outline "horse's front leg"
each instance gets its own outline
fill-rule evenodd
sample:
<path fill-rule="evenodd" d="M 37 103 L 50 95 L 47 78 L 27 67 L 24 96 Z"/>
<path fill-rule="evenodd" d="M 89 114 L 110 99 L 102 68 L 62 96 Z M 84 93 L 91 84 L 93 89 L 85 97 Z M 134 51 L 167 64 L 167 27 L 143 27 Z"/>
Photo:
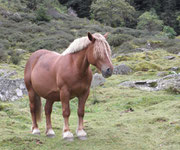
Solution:
<path fill-rule="evenodd" d="M 70 97 L 70 92 L 69 94 L 68 90 L 62 90 L 60 93 L 60 98 L 62 106 L 62 112 L 64 120 L 63 135 L 63 139 L 72 140 L 73 140 L 73 135 L 70 131 L 69 127 L 69 123 L 70 109 L 69 103 Z"/>
<path fill-rule="evenodd" d="M 78 106 L 78 116 L 79 120 L 78 123 L 78 127 L 76 133 L 78 137 L 79 138 L 83 140 L 84 139 L 86 139 L 87 134 L 84 130 L 83 121 L 85 108 L 85 104 L 89 94 L 89 88 L 87 91 L 77 98 L 79 99 Z"/>

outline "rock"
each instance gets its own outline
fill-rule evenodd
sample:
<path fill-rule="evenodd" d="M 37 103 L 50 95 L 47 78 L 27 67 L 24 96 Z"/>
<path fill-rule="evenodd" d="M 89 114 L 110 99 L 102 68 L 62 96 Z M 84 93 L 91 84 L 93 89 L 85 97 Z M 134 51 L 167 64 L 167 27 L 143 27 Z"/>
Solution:
<path fill-rule="evenodd" d="M 180 57 L 180 52 L 176 55 Z"/>
<path fill-rule="evenodd" d="M 113 74 L 117 74 L 126 75 L 132 73 L 132 69 L 128 66 L 124 64 L 120 64 L 122 65 L 114 66 Z"/>
<path fill-rule="evenodd" d="M 14 13 L 11 17 L 10 15 L 10 19 L 14 20 L 16 22 L 21 22 L 22 20 L 22 18 L 20 14 L 16 12 L 17 13 Z"/>
<path fill-rule="evenodd" d="M 77 17 L 77 14 L 75 10 L 74 11 L 71 7 L 69 8 L 68 9 L 68 14 L 72 16 Z"/>
<path fill-rule="evenodd" d="M 91 87 L 95 87 L 104 85 L 105 81 L 105 79 L 101 74 L 95 73 L 93 76 L 92 82 L 91 83 Z"/>
<path fill-rule="evenodd" d="M 18 56 L 19 55 L 26 53 L 26 50 L 20 49 L 15 49 L 15 50 Z"/>
<path fill-rule="evenodd" d="M 0 9 L 0 14 L 5 18 L 7 18 L 12 15 L 10 12 L 3 9 L 1 11 Z"/>
<path fill-rule="evenodd" d="M 158 80 L 158 88 L 159 90 L 163 90 L 171 88 L 177 88 L 180 92 L 180 74 L 172 74 L 174 75 L 170 75 L 163 77 L 163 78 Z"/>
<path fill-rule="evenodd" d="M 164 59 L 170 60 L 175 59 L 175 56 L 165 56 Z"/>
<path fill-rule="evenodd" d="M 15 71 L 11 71 L 4 69 L 0 69 L 0 79 L 3 78 L 8 78 L 13 76 L 17 74 L 17 72 Z"/>
<path fill-rule="evenodd" d="M 23 97 L 23 95 L 27 94 L 27 91 L 24 83 L 24 79 L 12 79 L 8 78 L 15 74 L 17 74 L 17 72 L 16 71 L 12 71 L 0 69 L 0 98 L 1 101 L 14 101 L 18 99 Z"/>
<path fill-rule="evenodd" d="M 150 50 L 150 48 L 136 48 L 137 52 L 138 51 L 146 52 Z"/>
<path fill-rule="evenodd" d="M 168 75 L 162 78 L 154 80 L 150 80 L 136 81 L 127 81 L 119 84 L 118 86 L 123 86 L 133 88 L 131 87 L 136 88 L 143 90 L 149 91 L 166 90 L 170 88 L 174 89 L 180 93 L 180 74 L 171 74 L 173 75 Z"/>
<path fill-rule="evenodd" d="M 175 67 L 177 66 L 171 68 L 168 70 L 174 71 L 178 71 L 180 68 L 180 67 Z"/>
<path fill-rule="evenodd" d="M 22 97 L 23 95 L 23 94 L 22 90 L 18 88 L 17 90 L 16 88 L 16 93 L 18 97 Z"/>
<path fill-rule="evenodd" d="M 159 77 L 163 77 L 168 75 L 169 73 L 170 72 L 166 72 L 162 71 L 164 72 L 158 72 L 157 75 Z"/>

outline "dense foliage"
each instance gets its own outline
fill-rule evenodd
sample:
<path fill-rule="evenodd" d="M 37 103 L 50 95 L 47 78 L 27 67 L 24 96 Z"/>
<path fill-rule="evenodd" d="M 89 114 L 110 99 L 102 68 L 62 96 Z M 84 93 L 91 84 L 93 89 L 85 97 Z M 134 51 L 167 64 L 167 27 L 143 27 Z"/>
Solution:
<path fill-rule="evenodd" d="M 114 26 L 123 26 L 136 28 L 136 22 L 133 22 L 140 16 L 145 12 L 149 12 L 153 9 L 154 9 L 159 19 L 163 21 L 164 25 L 172 27 L 179 35 L 180 31 L 180 1 L 178 0 L 59 0 L 60 3 L 66 5 L 68 8 L 71 7 L 76 11 L 79 17 L 90 17 L 90 15 L 95 19 L 103 23 Z M 92 11 L 92 15 L 90 14 Z M 118 15 L 119 13 L 119 17 L 118 19 Z M 136 12 L 134 10 L 135 8 Z M 91 12 L 90 10 L 91 7 Z"/>
<path fill-rule="evenodd" d="M 138 19 L 138 23 L 137 28 L 140 29 L 146 29 L 151 32 L 152 31 L 158 31 L 162 30 L 163 25 L 163 21 L 159 19 L 159 17 L 155 14 L 157 13 L 150 11 L 152 12 L 146 12 L 141 15 Z"/>
<path fill-rule="evenodd" d="M 98 0 L 93 2 L 91 7 L 92 17 L 93 18 L 97 20 L 106 25 L 112 26 L 113 27 L 124 26 L 131 27 L 135 21 L 135 9 L 126 2 L 123 0 Z"/>

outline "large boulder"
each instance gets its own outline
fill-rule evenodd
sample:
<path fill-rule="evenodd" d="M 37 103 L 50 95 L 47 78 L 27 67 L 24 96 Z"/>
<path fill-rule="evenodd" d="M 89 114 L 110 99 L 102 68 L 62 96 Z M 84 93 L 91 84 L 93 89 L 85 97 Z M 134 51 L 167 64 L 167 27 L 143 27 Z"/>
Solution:
<path fill-rule="evenodd" d="M 105 79 L 101 74 L 95 73 L 93 76 L 92 82 L 91 83 L 91 87 L 95 87 L 104 85 L 105 81 Z"/>
<path fill-rule="evenodd" d="M 24 84 L 24 79 L 10 79 L 4 78 L 0 80 L 0 100 L 3 101 L 14 101 L 19 99 L 23 97 L 24 94 L 27 94 L 27 91 Z"/>
<path fill-rule="evenodd" d="M 27 94 L 27 91 L 24 83 L 24 79 L 12 79 L 10 78 L 18 73 L 15 71 L 11 71 L 3 69 L 0 69 L 0 100 L 3 101 L 14 101 L 19 99 L 23 97 L 23 95 Z"/>
<path fill-rule="evenodd" d="M 120 64 L 122 65 L 114 66 L 113 74 L 127 75 L 131 73 L 132 73 L 132 69 L 128 66 L 124 64 Z"/>

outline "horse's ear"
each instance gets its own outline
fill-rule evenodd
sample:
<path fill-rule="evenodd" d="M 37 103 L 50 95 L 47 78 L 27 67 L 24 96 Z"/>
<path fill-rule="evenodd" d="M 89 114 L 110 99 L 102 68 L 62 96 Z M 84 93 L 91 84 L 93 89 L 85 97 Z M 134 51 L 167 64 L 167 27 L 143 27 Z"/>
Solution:
<path fill-rule="evenodd" d="M 108 32 L 107 33 L 106 32 L 104 36 L 107 40 L 107 38 L 109 34 L 109 32 Z"/>
<path fill-rule="evenodd" d="M 89 31 L 88 33 L 88 37 L 90 41 L 94 42 L 95 40 L 95 38 L 93 36 Z"/>

